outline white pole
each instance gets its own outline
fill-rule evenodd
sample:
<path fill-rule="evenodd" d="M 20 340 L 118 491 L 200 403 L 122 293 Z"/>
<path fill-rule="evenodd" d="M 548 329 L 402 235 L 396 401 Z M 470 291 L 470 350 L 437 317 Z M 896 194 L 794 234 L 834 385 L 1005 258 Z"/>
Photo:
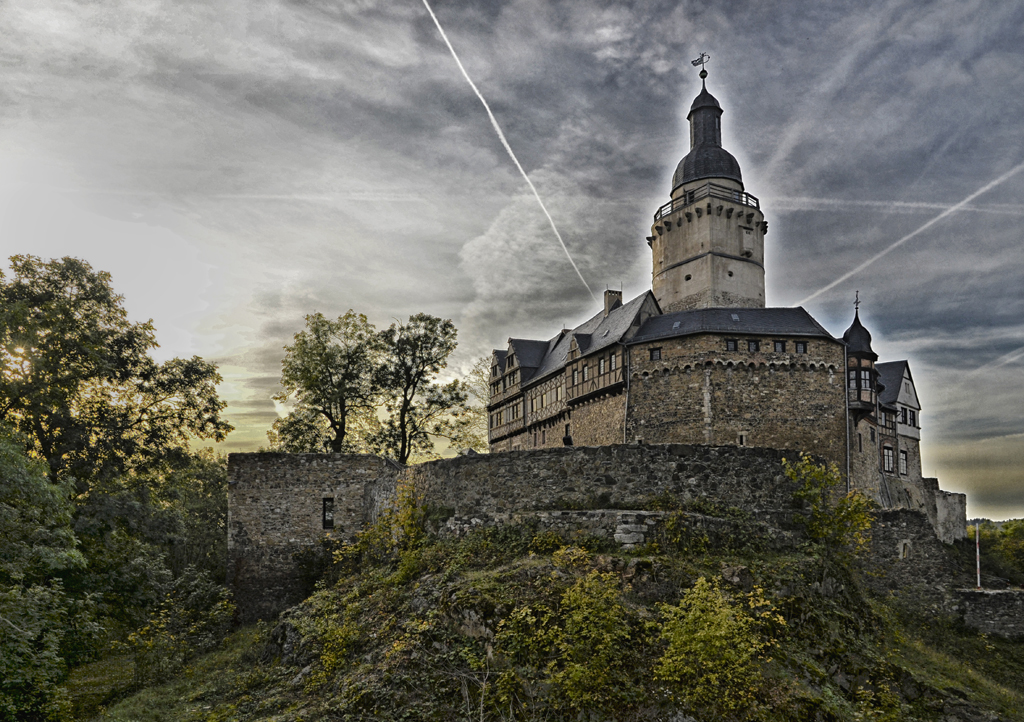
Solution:
<path fill-rule="evenodd" d="M 980 520 L 977 521 L 975 526 L 976 530 L 976 558 L 977 580 L 977 589 L 981 590 L 980 554 Z"/>

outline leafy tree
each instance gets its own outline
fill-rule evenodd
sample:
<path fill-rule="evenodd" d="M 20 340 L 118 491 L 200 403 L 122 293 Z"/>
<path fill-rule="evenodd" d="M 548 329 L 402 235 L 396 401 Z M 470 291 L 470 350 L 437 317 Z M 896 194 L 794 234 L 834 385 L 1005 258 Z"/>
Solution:
<path fill-rule="evenodd" d="M 485 452 L 489 450 L 488 437 L 488 415 L 487 408 L 490 398 L 490 356 L 484 356 L 477 359 L 464 380 L 464 385 L 468 395 L 467 410 L 465 414 L 466 421 L 464 434 L 461 440 L 463 447 L 472 449 L 479 452 Z"/>
<path fill-rule="evenodd" d="M 276 441 L 284 451 L 329 451 L 337 453 L 345 450 L 348 424 L 353 415 L 370 411 L 374 408 L 377 395 L 375 374 L 381 350 L 380 338 L 365 316 L 350 310 L 333 322 L 320 313 L 306 315 L 306 329 L 294 335 L 294 344 L 284 347 L 287 353 L 283 362 L 281 383 L 286 391 L 274 398 L 282 402 L 294 398 L 298 406 L 287 419 L 275 424 Z"/>
<path fill-rule="evenodd" d="M 447 367 L 448 358 L 457 346 L 455 325 L 450 321 L 425 314 L 414 314 L 405 323 L 397 321 L 380 334 L 384 349 L 382 363 L 377 373 L 378 385 L 383 395 L 387 418 L 368 434 L 367 443 L 377 451 L 388 454 L 404 465 L 414 455 L 434 456 L 434 439 L 443 438 L 457 445 L 465 438 L 472 421 L 468 414 L 466 385 L 457 379 L 446 384 L 434 383 L 437 373 Z"/>
<path fill-rule="evenodd" d="M 86 262 L 73 258 L 45 261 L 30 255 L 12 256 L 12 278 L 0 277 L 0 416 L 26 438 L 31 454 L 48 461 L 51 478 L 73 476 L 85 483 L 108 478 L 161 458 L 186 452 L 190 437 L 222 440 L 232 427 L 219 416 L 225 404 L 218 399 L 215 387 L 221 379 L 214 366 L 197 357 L 155 363 L 147 353 L 156 346 L 152 323 L 130 323 L 121 296 L 114 294 L 108 273 L 94 271 Z"/>
<path fill-rule="evenodd" d="M 268 451 L 288 453 L 330 453 L 334 438 L 328 422 L 325 417 L 314 410 L 304 407 L 297 407 L 286 416 L 276 419 L 267 434 L 270 445 Z"/>
<path fill-rule="evenodd" d="M 834 553 L 849 547 L 855 552 L 861 551 L 868 544 L 873 502 L 857 490 L 852 490 L 841 497 L 839 491 L 842 480 L 836 465 L 815 464 L 809 455 L 801 454 L 799 461 L 783 460 L 784 471 L 789 479 L 799 485 L 793 496 L 807 505 L 809 509 L 808 517 L 800 519 L 805 525 L 809 536 L 816 541 L 822 542 L 827 550 Z"/>
<path fill-rule="evenodd" d="M 66 569 L 83 566 L 85 562 L 71 528 L 71 491 L 67 482 L 50 483 L 45 464 L 27 457 L 20 443 L 4 433 L 0 437 L 0 601 L 0 719 L 62 719 L 67 713 L 67 697 L 60 685 L 66 671 L 61 649 L 67 627 L 68 598 L 59 582 L 53 582 L 53 575 Z"/>

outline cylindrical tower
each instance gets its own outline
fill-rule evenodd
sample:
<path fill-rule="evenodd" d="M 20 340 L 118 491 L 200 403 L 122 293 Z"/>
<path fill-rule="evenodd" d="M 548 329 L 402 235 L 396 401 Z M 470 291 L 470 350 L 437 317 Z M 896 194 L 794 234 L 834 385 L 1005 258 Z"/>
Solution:
<path fill-rule="evenodd" d="M 738 161 L 721 146 L 721 106 L 703 85 L 706 72 L 701 70 L 702 90 L 692 103 L 687 119 L 690 125 L 690 151 L 680 162 L 674 174 L 670 201 L 657 211 L 648 241 L 653 251 L 652 289 L 664 312 L 709 307 L 764 307 L 764 236 L 768 229 L 757 198 L 745 192 Z"/>

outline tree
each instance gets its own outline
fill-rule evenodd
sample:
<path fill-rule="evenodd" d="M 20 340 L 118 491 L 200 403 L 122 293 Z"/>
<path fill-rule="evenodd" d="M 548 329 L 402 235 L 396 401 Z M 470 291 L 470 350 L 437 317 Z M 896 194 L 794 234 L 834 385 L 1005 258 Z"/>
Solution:
<path fill-rule="evenodd" d="M 281 402 L 293 398 L 298 402 L 290 422 L 274 426 L 284 450 L 290 450 L 297 444 L 314 447 L 301 450 L 312 451 L 326 441 L 327 450 L 337 453 L 345 450 L 348 422 L 353 415 L 373 410 L 376 398 L 375 371 L 381 351 L 380 338 L 365 316 L 350 310 L 333 322 L 320 313 L 306 315 L 306 329 L 294 335 L 294 344 L 284 347 L 287 353 L 283 361 L 281 383 L 286 391 L 275 398 Z M 329 434 L 322 434 L 315 419 L 317 414 L 325 421 Z"/>
<path fill-rule="evenodd" d="M 51 478 L 73 476 L 84 483 L 109 478 L 167 455 L 186 453 L 190 437 L 222 440 L 232 427 L 219 416 L 225 405 L 216 395 L 216 386 L 221 379 L 214 366 L 197 357 L 157 363 L 147 354 L 156 344 L 152 322 L 133 323 L 128 320 L 122 297 L 114 293 L 109 274 L 95 271 L 86 262 L 73 258 L 45 261 L 31 255 L 12 256 L 12 279 L 0 275 L 0 417 L 25 437 L 30 454 L 48 461 Z"/>
<path fill-rule="evenodd" d="M 467 405 L 465 434 L 461 445 L 465 448 L 470 448 L 480 452 L 485 452 L 489 449 L 488 438 L 488 415 L 487 408 L 490 398 L 490 381 L 491 369 L 489 356 L 484 356 L 477 359 L 464 380 L 465 388 L 468 393 L 469 404 Z"/>
<path fill-rule="evenodd" d="M 323 415 L 304 406 L 300 406 L 285 416 L 275 420 L 267 434 L 270 444 L 269 451 L 288 453 L 329 453 L 334 438 L 327 420 Z"/>
<path fill-rule="evenodd" d="M 838 491 L 842 481 L 839 471 L 835 464 L 815 464 L 809 455 L 802 453 L 798 461 L 783 459 L 784 472 L 789 479 L 798 485 L 793 497 L 804 503 L 809 513 L 806 517 L 798 517 L 798 522 L 803 523 L 810 538 L 823 544 L 828 553 L 840 553 L 847 549 L 857 553 L 866 548 L 869 539 L 873 501 L 855 489 L 841 496 Z"/>
<path fill-rule="evenodd" d="M 427 314 L 415 314 L 405 323 L 397 321 L 379 335 L 384 349 L 382 362 L 377 374 L 377 383 L 384 397 L 384 406 L 387 416 L 369 435 L 368 442 L 371 447 L 394 458 L 400 463 L 407 463 L 410 457 L 417 454 L 433 455 L 434 438 L 443 438 L 457 444 L 465 436 L 472 419 L 468 415 L 466 384 L 458 380 L 443 385 L 435 383 L 436 374 L 446 367 L 448 358 L 457 346 L 457 332 L 453 323 Z"/>
<path fill-rule="evenodd" d="M 68 705 L 66 694 L 60 685 L 66 671 L 60 648 L 67 629 L 68 598 L 59 582 L 53 581 L 53 575 L 66 569 L 84 566 L 85 561 L 77 548 L 77 541 L 71 529 L 71 489 L 67 482 L 50 483 L 45 463 L 27 458 L 20 443 L 4 432 L 0 434 L 0 548 L 0 719 L 65 719 Z"/>

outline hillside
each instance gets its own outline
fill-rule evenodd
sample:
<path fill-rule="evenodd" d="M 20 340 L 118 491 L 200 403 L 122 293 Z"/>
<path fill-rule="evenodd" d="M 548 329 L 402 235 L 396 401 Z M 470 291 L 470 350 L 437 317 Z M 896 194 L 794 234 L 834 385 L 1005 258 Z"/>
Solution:
<path fill-rule="evenodd" d="M 527 525 L 478 529 L 457 540 L 422 532 L 430 520 L 410 514 L 392 519 L 336 553 L 315 593 L 272 625 L 245 628 L 233 634 L 219 650 L 193 661 L 178 679 L 145 689 L 107 710 L 101 720 L 681 720 L 752 719 L 775 720 L 1024 720 L 1024 645 L 971 632 L 950 617 L 936 616 L 907 598 L 870 596 L 855 556 L 794 534 L 790 545 L 765 544 L 757 534 L 710 538 L 670 521 L 656 540 L 626 553 L 610 540 L 583 536 L 568 538 Z"/>

